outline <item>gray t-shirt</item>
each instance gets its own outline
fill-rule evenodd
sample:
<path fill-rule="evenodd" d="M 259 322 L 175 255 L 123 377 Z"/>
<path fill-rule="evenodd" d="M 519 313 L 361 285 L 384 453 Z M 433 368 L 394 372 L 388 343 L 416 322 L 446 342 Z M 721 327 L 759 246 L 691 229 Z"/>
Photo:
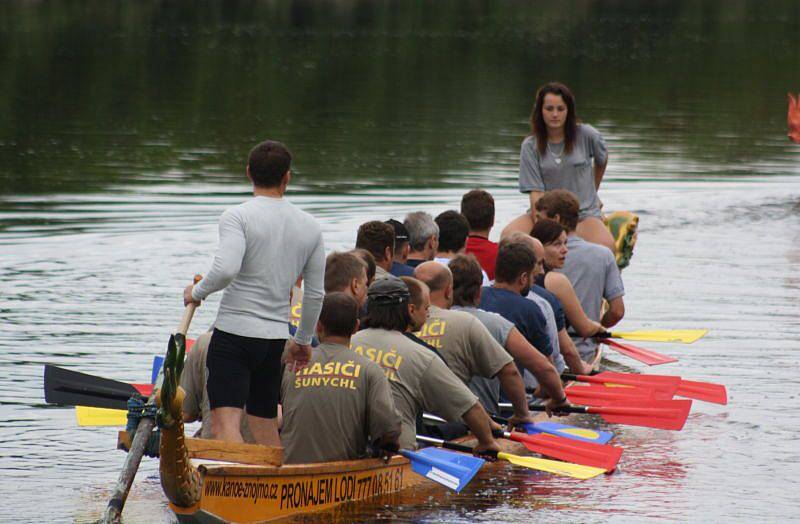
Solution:
<path fill-rule="evenodd" d="M 428 318 L 420 331 L 414 334 L 437 349 L 445 360 L 448 367 L 467 385 L 473 376 L 492 378 L 504 367 L 514 360 L 503 346 L 499 344 L 478 318 L 465 312 L 448 310 L 431 305 Z"/>
<path fill-rule="evenodd" d="M 595 186 L 592 159 L 595 165 L 605 165 L 607 161 L 607 149 L 603 138 L 597 130 L 588 124 L 578 124 L 576 137 L 573 149 L 568 155 L 564 151 L 564 144 L 550 144 L 542 156 L 537 150 L 535 136 L 529 136 L 523 141 L 520 154 L 519 186 L 520 192 L 527 193 L 534 191 L 546 191 L 556 189 L 566 189 L 575 194 L 580 203 L 580 219 L 592 216 L 601 217 L 600 202 Z"/>
<path fill-rule="evenodd" d="M 504 347 L 515 324 L 495 313 L 489 312 L 473 307 L 452 306 L 453 310 L 466 312 L 476 317 L 484 326 L 498 343 Z M 495 415 L 501 414 L 498 404 L 500 398 L 500 384 L 498 378 L 486 378 L 475 376 L 470 381 L 469 388 L 478 398 L 488 413 Z"/>
<path fill-rule="evenodd" d="M 312 216 L 298 208 L 285 199 L 258 196 L 227 210 L 221 216 L 219 224 L 219 246 L 211 268 L 203 279 L 194 287 L 192 295 L 195 300 L 202 300 L 212 293 L 224 289 L 215 324 L 216 328 L 235 335 L 266 339 L 285 339 L 289 337 L 288 327 L 290 291 L 300 275 L 304 277 L 304 300 L 302 318 L 294 338 L 299 344 L 311 343 L 322 304 L 325 261 L 325 253 L 321 229 Z"/>
<path fill-rule="evenodd" d="M 549 358 L 560 374 L 565 367 L 565 362 L 561 353 L 558 338 L 558 330 L 554 312 L 551 305 L 548 301 L 531 290 L 526 298 L 537 304 L 544 314 L 546 321 L 547 333 L 552 343 L 552 352 Z M 525 369 L 523 376 L 526 386 L 530 388 L 534 388 L 538 386 L 538 382 L 532 373 Z"/>
<path fill-rule="evenodd" d="M 584 311 L 589 318 L 595 321 L 600 321 L 602 314 L 602 302 L 604 298 L 609 301 L 624 295 L 624 288 L 619 269 L 614 256 L 608 248 L 586 241 L 577 235 L 573 234 L 568 236 L 567 244 L 568 250 L 564 265 L 560 270 L 570 281 Z M 586 339 L 573 337 L 577 348 L 583 358 L 594 354 L 597 345 L 592 338 Z"/>
<path fill-rule="evenodd" d="M 400 332 L 381 329 L 370 328 L 359 331 L 351 339 L 351 347 L 353 351 L 370 359 L 382 367 L 392 389 L 395 406 L 401 418 L 402 428 L 399 443 L 401 448 L 416 449 L 416 423 L 417 415 L 426 410 L 451 422 L 461 422 L 463 416 L 477 401 L 476 397 L 447 366 L 443 360 L 431 350 L 413 341 Z"/>
<path fill-rule="evenodd" d="M 390 387 L 380 367 L 366 357 L 356 354 L 344 346 L 328 343 L 322 343 L 314 349 L 308 365 L 297 374 L 287 369 L 283 374 L 281 392 L 283 412 L 283 427 L 281 433 L 281 442 L 284 448 L 283 461 L 287 464 L 324 462 L 364 458 L 369 444 L 389 433 L 399 432 L 400 418 L 396 412 Z"/>

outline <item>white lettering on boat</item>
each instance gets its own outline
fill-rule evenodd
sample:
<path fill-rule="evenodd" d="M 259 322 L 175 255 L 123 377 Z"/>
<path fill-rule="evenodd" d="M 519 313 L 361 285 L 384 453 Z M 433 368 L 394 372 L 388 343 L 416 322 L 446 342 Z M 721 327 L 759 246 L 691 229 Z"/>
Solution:
<path fill-rule="evenodd" d="M 321 505 L 336 504 L 349 501 L 363 499 L 400 490 L 403 485 L 403 466 L 373 472 L 305 477 L 300 480 L 285 479 L 253 480 L 243 480 L 227 478 L 206 478 L 204 482 L 204 496 L 215 497 L 245 499 L 252 499 L 253 503 L 277 503 L 280 509 L 286 510 L 305 508 Z"/>

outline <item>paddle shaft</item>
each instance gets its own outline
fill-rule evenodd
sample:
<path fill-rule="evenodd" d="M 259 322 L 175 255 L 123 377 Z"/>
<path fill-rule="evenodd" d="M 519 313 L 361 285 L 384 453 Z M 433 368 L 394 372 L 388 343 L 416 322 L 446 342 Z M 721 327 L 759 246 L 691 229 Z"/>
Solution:
<path fill-rule="evenodd" d="M 108 524 L 118 522 L 126 500 L 144 453 L 145 447 L 154 426 L 155 421 L 151 418 L 145 418 L 140 421 L 114 491 L 106 509 L 102 522 Z M 190 324 L 196 308 L 195 303 L 191 303 L 185 307 L 183 316 L 176 332 L 185 335 Z M 158 391 L 156 390 L 149 398 L 148 405 L 154 404 Z M 160 387 L 163 380 L 163 373 L 160 373 L 156 388 Z"/>
<path fill-rule="evenodd" d="M 474 449 L 473 447 L 457 443 L 420 435 L 417 435 L 417 440 L 455 451 L 458 451 L 470 454 L 474 454 Z M 483 455 L 497 458 L 499 452 L 492 450 L 487 450 Z"/>
<path fill-rule="evenodd" d="M 567 407 L 562 407 L 558 408 L 557 413 L 579 414 L 585 414 L 590 413 L 590 407 L 586 406 L 579 406 L 571 405 Z M 541 412 L 545 412 L 547 408 L 543 405 L 537 404 L 529 404 L 529 410 Z M 505 403 L 501 403 L 499 407 L 503 408 L 507 407 Z"/>

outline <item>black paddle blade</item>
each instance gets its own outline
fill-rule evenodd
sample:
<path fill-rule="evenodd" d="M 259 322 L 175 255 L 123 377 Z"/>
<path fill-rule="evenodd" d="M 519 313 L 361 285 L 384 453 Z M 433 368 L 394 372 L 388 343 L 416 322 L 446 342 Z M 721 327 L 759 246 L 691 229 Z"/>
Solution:
<path fill-rule="evenodd" d="M 127 400 L 134 395 L 138 395 L 138 391 L 130 384 L 70 370 L 47 364 L 44 373 L 44 379 L 45 399 L 47 403 L 69 406 L 84 406 L 117 409 L 127 409 Z"/>

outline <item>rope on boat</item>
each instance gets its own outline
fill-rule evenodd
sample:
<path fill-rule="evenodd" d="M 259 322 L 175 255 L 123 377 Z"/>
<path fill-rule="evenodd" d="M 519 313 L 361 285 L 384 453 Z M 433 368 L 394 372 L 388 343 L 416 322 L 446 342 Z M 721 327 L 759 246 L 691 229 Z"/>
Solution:
<path fill-rule="evenodd" d="M 147 404 L 144 398 L 136 394 L 127 401 L 128 410 L 126 431 L 131 436 L 135 433 L 140 421 L 144 418 L 150 418 L 155 419 L 158 423 L 157 412 L 158 407 L 153 404 Z M 160 429 L 152 432 L 145 446 L 144 454 L 149 457 L 154 458 L 159 458 Z"/>

